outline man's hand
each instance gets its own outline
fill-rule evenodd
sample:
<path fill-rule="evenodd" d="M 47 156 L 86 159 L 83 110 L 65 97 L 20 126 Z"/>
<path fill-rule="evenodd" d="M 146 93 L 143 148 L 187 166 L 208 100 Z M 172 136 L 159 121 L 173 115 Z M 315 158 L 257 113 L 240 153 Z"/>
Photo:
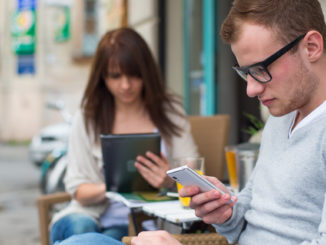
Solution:
<path fill-rule="evenodd" d="M 203 176 L 210 182 L 225 192 L 224 196 L 218 190 L 213 190 L 203 193 L 199 193 L 199 186 L 190 186 L 184 187 L 180 190 L 179 195 L 183 197 L 191 197 L 190 208 L 195 209 L 195 214 L 202 219 L 205 223 L 210 224 L 220 224 L 226 221 L 232 216 L 233 208 L 237 200 L 236 196 L 232 198 L 233 202 L 229 204 L 231 197 L 226 188 L 219 180 L 213 177 Z"/>
<path fill-rule="evenodd" d="M 143 177 L 144 177 L 146 181 L 156 188 L 160 188 L 164 187 L 167 188 L 172 186 L 174 182 L 173 180 L 169 178 L 166 174 L 166 171 L 170 169 L 170 165 L 168 161 L 162 152 L 160 157 L 156 155 L 151 152 L 147 152 L 146 154 L 146 158 L 142 156 L 138 156 L 136 160 L 135 166 Z"/>
<path fill-rule="evenodd" d="M 181 245 L 181 243 L 180 243 L 167 232 L 165 231 L 146 231 L 148 232 L 143 232 L 139 233 L 137 237 L 132 238 L 131 243 L 131 245 Z"/>

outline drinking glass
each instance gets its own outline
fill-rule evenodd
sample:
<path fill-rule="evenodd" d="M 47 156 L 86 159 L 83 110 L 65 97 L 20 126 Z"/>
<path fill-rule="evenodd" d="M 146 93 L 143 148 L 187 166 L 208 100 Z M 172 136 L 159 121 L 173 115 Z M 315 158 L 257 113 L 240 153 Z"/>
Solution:
<path fill-rule="evenodd" d="M 236 155 L 237 157 L 236 147 L 231 145 L 225 147 L 225 154 L 228 172 L 229 179 L 230 183 L 230 186 L 234 192 L 238 192 L 239 190 L 239 186 L 237 172 L 237 166 Z"/>

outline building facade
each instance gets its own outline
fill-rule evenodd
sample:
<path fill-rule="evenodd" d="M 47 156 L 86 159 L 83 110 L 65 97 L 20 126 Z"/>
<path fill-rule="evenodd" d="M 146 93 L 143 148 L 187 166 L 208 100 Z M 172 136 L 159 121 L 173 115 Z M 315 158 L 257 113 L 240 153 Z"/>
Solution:
<path fill-rule="evenodd" d="M 98 41 L 103 33 L 118 26 L 130 25 L 140 32 L 150 45 L 155 55 L 157 50 L 157 1 L 147 0 L 64 0 L 17 0 L 13 1 L 0 1 L 0 119 L 0 141 L 29 141 L 42 127 L 62 120 L 59 113 L 46 107 L 47 102 L 63 101 L 69 111 L 73 113 L 79 107 L 82 94 L 87 81 L 92 57 Z M 35 51 L 27 54 L 15 54 L 14 45 L 13 29 L 22 29 L 31 21 L 27 13 L 35 7 Z M 69 29 L 66 33 L 58 34 L 58 26 L 65 22 Z M 26 3 L 31 6 L 19 6 Z M 12 23 L 17 14 L 16 23 Z M 25 56 L 29 59 L 24 63 Z"/>
<path fill-rule="evenodd" d="M 225 0 L 90 0 L 13 0 L 0 2 L 0 141 L 28 141 L 43 127 L 62 120 L 59 113 L 48 109 L 46 105 L 48 101 L 63 101 L 70 112 L 74 113 L 79 106 L 82 94 L 88 78 L 92 55 L 101 36 L 107 31 L 119 26 L 129 26 L 136 29 L 148 43 L 162 69 L 167 88 L 183 97 L 186 111 L 190 114 L 210 115 L 220 113 L 228 113 L 231 117 L 231 129 L 230 144 L 245 141 L 248 137 L 242 131 L 248 127 L 248 121 L 243 115 L 243 111 L 259 117 L 259 105 L 256 99 L 248 99 L 245 93 L 245 83 L 241 82 L 231 68 L 235 61 L 229 46 L 222 43 L 218 35 L 219 27 L 231 7 L 231 0 Z M 19 50 L 19 45 L 24 43 L 34 37 L 34 48 L 26 54 L 24 50 Z M 35 16 L 33 33 L 19 33 L 31 20 Z M 326 0 L 320 0 L 325 12 Z"/>

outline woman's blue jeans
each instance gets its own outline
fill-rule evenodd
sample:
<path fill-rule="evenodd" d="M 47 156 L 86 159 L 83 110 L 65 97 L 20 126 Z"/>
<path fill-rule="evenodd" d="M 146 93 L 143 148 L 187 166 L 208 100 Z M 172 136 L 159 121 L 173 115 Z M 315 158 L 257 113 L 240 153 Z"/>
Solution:
<path fill-rule="evenodd" d="M 125 225 L 121 226 L 116 226 L 103 229 L 104 228 L 100 228 L 94 220 L 88 216 L 83 214 L 71 214 L 66 216 L 65 216 L 57 221 L 52 227 L 50 231 L 50 243 L 53 244 L 58 241 L 62 241 L 74 235 L 92 232 L 98 233 L 102 233 L 117 240 L 121 240 L 122 237 L 128 235 L 128 226 Z"/>
<path fill-rule="evenodd" d="M 124 245 L 123 243 L 117 240 L 100 233 L 83 233 L 85 234 L 74 235 L 65 240 L 61 242 L 56 242 L 55 245 Z"/>

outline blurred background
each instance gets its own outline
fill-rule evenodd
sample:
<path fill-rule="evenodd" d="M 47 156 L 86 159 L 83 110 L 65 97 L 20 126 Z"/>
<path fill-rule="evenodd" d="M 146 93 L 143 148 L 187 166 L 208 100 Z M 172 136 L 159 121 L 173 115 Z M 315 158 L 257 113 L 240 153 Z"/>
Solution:
<path fill-rule="evenodd" d="M 28 148 L 33 137 L 39 134 L 40 130 L 47 126 L 64 122 L 62 110 L 69 114 L 73 114 L 79 106 L 84 87 L 87 81 L 92 57 L 99 39 L 106 31 L 123 26 L 128 26 L 137 30 L 149 44 L 162 71 L 167 88 L 183 97 L 185 109 L 189 115 L 211 115 L 225 112 L 231 116 L 231 129 L 229 143 L 235 144 L 247 141 L 251 135 L 246 129 L 255 126 L 246 114 L 250 114 L 259 120 L 261 116 L 258 100 L 246 98 L 245 83 L 238 78 L 231 68 L 236 62 L 228 45 L 223 44 L 218 34 L 220 25 L 231 7 L 232 0 L 16 0 L 6 1 L 0 0 L 0 163 L 0 244 L 39 244 L 38 224 L 36 206 L 36 199 L 40 192 L 39 186 L 41 175 L 40 169 L 30 158 Z M 52 110 L 46 105 L 50 103 L 58 105 L 59 110 Z M 326 0 L 320 0 L 322 7 L 326 12 Z M 51 137 L 42 139 L 51 141 Z"/>

